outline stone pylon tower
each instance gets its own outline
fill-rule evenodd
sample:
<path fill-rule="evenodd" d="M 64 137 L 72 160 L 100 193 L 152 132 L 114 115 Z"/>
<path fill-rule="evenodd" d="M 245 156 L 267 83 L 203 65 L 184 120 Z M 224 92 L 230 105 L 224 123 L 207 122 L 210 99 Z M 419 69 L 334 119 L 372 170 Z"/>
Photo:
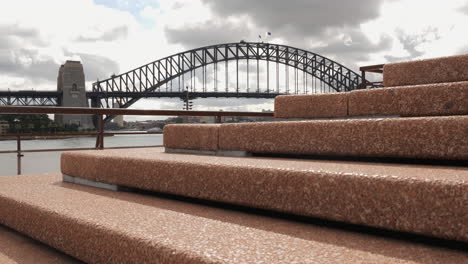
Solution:
<path fill-rule="evenodd" d="M 85 77 L 82 64 L 78 61 L 66 61 L 66 63 L 62 65 L 59 70 L 57 82 L 57 91 L 62 92 L 61 106 L 66 107 L 88 107 L 88 103 L 86 95 L 85 84 Z M 58 123 L 63 125 L 68 124 L 77 124 L 82 129 L 87 129 L 94 128 L 91 115 L 55 115 L 55 121 Z"/>

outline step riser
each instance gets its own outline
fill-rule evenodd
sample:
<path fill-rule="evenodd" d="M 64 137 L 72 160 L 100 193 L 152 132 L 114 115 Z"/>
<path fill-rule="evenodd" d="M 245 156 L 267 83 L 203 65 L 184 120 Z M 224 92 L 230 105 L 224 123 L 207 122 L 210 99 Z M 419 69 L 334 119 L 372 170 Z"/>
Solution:
<path fill-rule="evenodd" d="M 251 124 L 226 124 L 221 126 L 219 134 L 219 148 L 225 150 L 241 150 L 253 153 L 293 154 L 306 155 L 354 157 L 402 158 L 417 159 L 468 160 L 468 145 L 465 141 L 468 137 L 468 116 L 462 117 L 416 118 L 369 120 L 320 121 L 298 122 L 278 122 Z"/>
<path fill-rule="evenodd" d="M 238 151 L 252 153 L 287 154 L 346 157 L 395 158 L 449 160 L 468 160 L 468 144 L 465 144 L 468 136 L 468 116 L 459 116 L 455 117 L 407 118 L 348 120 L 291 122 L 248 123 L 244 124 L 224 124 L 220 126 L 202 125 L 168 125 L 164 135 L 165 147 L 171 149 L 182 149 L 190 143 L 193 151 L 197 146 L 191 142 L 200 142 L 206 140 L 205 132 L 218 128 L 217 137 L 212 136 L 210 145 L 218 144 L 218 151 Z M 178 131 L 191 131 L 191 137 L 177 137 L 183 133 Z"/>
<path fill-rule="evenodd" d="M 455 56 L 423 60 L 407 62 L 385 64 L 384 68 L 383 81 L 385 87 L 415 85 L 437 83 L 468 81 L 468 55 L 462 55 L 460 56 Z"/>
<path fill-rule="evenodd" d="M 321 95 L 317 95 L 279 96 L 275 98 L 275 118 L 298 118 L 307 119 L 330 118 L 345 118 L 361 116 L 394 116 L 411 117 L 434 116 L 444 116 L 468 114 L 468 82 L 458 82 L 454 83 L 447 83 L 378 89 L 360 90 L 350 92 Z"/>
<path fill-rule="evenodd" d="M 219 150 L 219 144 L 218 140 L 219 136 L 219 125 L 211 125 L 180 125 L 185 127 L 182 129 L 178 129 L 178 126 L 172 125 L 166 125 L 164 128 L 164 136 L 163 140 L 165 145 L 172 146 L 171 148 L 178 149 L 192 149 L 205 151 L 209 152 Z"/>
<path fill-rule="evenodd" d="M 394 230 L 410 232 L 444 238 L 468 241 L 468 228 L 465 224 L 468 220 L 468 215 L 463 214 L 464 207 L 463 203 L 468 197 L 468 187 L 466 183 L 460 184 L 440 181 L 427 181 L 383 175 L 364 175 L 316 170 L 302 171 L 294 171 L 285 169 L 259 168 L 243 165 L 240 158 L 238 167 L 210 163 L 186 162 L 182 156 L 180 162 L 172 160 L 141 160 L 129 163 L 124 166 L 114 166 L 123 163 L 122 159 L 110 157 L 102 158 L 98 161 L 91 156 L 78 156 L 71 153 L 64 153 L 62 157 L 62 172 L 66 174 L 117 185 L 233 204 L 262 209 L 364 225 Z M 84 170 L 75 164 L 85 164 L 88 169 Z"/>
<path fill-rule="evenodd" d="M 299 95 L 276 96 L 274 103 L 274 110 L 275 118 L 303 118 L 307 119 L 314 118 L 325 118 L 344 117 L 348 116 L 348 93 L 336 93 L 334 94 Z"/>
<path fill-rule="evenodd" d="M 393 115 L 410 117 L 427 116 L 443 116 L 468 114 L 468 82 L 458 82 L 456 83 L 450 83 L 404 87 L 364 90 L 353 91 L 349 93 L 349 116 Z"/>

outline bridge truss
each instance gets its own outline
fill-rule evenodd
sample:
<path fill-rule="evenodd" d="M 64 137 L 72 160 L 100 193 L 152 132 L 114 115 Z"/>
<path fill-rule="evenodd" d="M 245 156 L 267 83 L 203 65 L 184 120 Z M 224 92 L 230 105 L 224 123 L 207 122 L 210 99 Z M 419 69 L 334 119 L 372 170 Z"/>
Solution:
<path fill-rule="evenodd" d="M 52 91 L 0 91 L 0 105 L 28 106 L 60 106 L 61 104 L 60 100 L 61 96 L 60 92 Z"/>
<path fill-rule="evenodd" d="M 185 93 L 190 93 L 192 98 L 201 97 L 233 97 L 272 98 L 280 94 L 304 94 L 341 92 L 357 89 L 361 83 L 360 75 L 338 63 L 320 55 L 304 50 L 288 46 L 266 43 L 241 42 L 216 45 L 199 48 L 176 54 L 150 63 L 128 72 L 118 75 L 114 75 L 107 79 L 94 82 L 92 92 L 87 94 L 91 98 L 93 107 L 111 108 L 118 104 L 122 108 L 127 108 L 140 99 L 146 97 L 176 97 L 183 98 Z"/>

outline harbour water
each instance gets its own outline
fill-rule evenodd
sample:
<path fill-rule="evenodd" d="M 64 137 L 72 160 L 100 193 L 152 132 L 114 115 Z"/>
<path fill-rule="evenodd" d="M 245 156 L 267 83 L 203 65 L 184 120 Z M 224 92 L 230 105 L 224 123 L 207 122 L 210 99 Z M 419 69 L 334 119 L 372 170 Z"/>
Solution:
<path fill-rule="evenodd" d="M 49 173 L 60 172 L 60 156 L 61 152 L 39 152 L 37 153 L 24 153 L 22 160 L 22 174 L 28 174 Z M 79 138 L 36 140 L 26 140 L 22 141 L 22 150 L 37 149 L 79 148 L 91 148 L 95 146 L 95 137 L 79 137 Z M 162 135 L 154 135 L 118 135 L 105 138 L 105 147 L 130 146 L 139 146 L 162 145 Z M 10 154 L 0 154 L 0 176 L 9 176 L 16 175 L 17 171 L 17 160 L 16 153 Z M 16 150 L 16 141 L 12 140 L 0 141 L 0 150 Z"/>

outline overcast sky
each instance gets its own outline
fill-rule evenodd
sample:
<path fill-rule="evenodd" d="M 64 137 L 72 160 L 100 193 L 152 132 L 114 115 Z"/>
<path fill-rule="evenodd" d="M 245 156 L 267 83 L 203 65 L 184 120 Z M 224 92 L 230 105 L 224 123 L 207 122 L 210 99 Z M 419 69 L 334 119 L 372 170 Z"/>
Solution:
<path fill-rule="evenodd" d="M 58 66 L 68 59 L 81 60 L 84 64 L 88 87 L 92 81 L 129 70 L 155 60 L 187 49 L 215 43 L 235 42 L 240 40 L 257 41 L 259 33 L 272 32 L 269 42 L 289 45 L 309 50 L 331 58 L 355 70 L 360 66 L 389 62 L 468 53 L 468 37 L 466 26 L 468 22 L 468 0 L 362 0 L 356 1 L 340 0 L 95 0 L 16 0 L 3 2 L 0 11 L 0 89 L 55 89 Z M 195 101 L 196 109 L 257 110 L 264 108 L 272 108 L 272 100 L 244 100 L 211 99 Z M 179 100 L 146 100 L 136 104 L 134 108 L 163 108 L 178 109 L 182 106 Z"/>

